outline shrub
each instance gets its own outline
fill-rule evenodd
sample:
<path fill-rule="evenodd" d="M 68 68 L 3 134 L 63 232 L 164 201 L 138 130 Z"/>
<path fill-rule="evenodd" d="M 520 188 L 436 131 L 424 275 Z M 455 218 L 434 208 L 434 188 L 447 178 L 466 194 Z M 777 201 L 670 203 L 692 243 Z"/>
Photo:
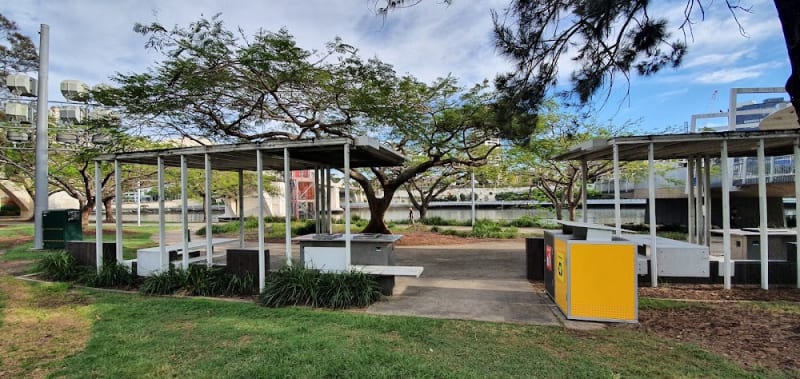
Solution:
<path fill-rule="evenodd" d="M 536 227 L 540 225 L 540 220 L 537 219 L 531 216 L 523 216 L 510 222 L 510 226 L 519 227 Z"/>
<path fill-rule="evenodd" d="M 319 278 L 318 285 L 317 298 L 315 302 L 316 306 L 337 309 L 353 307 L 364 307 L 369 305 L 376 301 L 380 298 L 380 292 L 376 283 L 370 276 L 359 272 L 344 272 L 342 273 L 322 273 Z"/>
<path fill-rule="evenodd" d="M 259 297 L 259 304 L 269 307 L 275 307 L 301 305 L 308 305 L 314 307 L 324 307 L 336 309 L 358 306 L 366 306 L 377 300 L 381 296 L 376 282 L 366 274 L 354 272 L 334 273 L 322 273 L 316 270 L 292 266 L 285 266 L 268 277 L 264 288 Z"/>
<path fill-rule="evenodd" d="M 66 252 L 60 252 L 52 254 L 46 255 L 35 264 L 34 270 L 41 273 L 43 277 L 51 280 L 62 281 L 70 281 L 76 279 L 80 273 L 75 260 L 71 255 Z"/>
<path fill-rule="evenodd" d="M 449 225 L 447 221 L 442 218 L 438 216 L 430 216 L 422 219 L 421 222 L 422 223 L 426 225 L 436 226 L 440 226 Z"/>
<path fill-rule="evenodd" d="M 130 268 L 121 263 L 109 262 L 104 264 L 99 272 L 92 267 L 88 267 L 80 278 L 79 282 L 85 285 L 93 287 L 132 287 L 136 282 L 136 276 L 132 274 Z"/>
<path fill-rule="evenodd" d="M 471 236 L 479 238 L 514 238 L 517 234 L 517 229 L 512 227 L 504 229 L 497 223 L 487 220 L 477 220 L 473 229 Z"/>
<path fill-rule="evenodd" d="M 316 223 L 312 220 L 307 220 L 299 225 L 292 225 L 292 235 L 303 235 L 308 234 L 315 233 L 316 229 Z"/>
<path fill-rule="evenodd" d="M 186 272 L 182 269 L 170 265 L 169 270 L 158 273 L 151 276 L 147 277 L 139 288 L 139 292 L 148 295 L 162 295 L 173 294 L 185 284 Z"/>
<path fill-rule="evenodd" d="M 225 272 L 223 268 L 203 265 L 190 265 L 183 278 L 182 286 L 188 295 L 197 296 L 216 296 L 222 294 L 226 286 Z"/>

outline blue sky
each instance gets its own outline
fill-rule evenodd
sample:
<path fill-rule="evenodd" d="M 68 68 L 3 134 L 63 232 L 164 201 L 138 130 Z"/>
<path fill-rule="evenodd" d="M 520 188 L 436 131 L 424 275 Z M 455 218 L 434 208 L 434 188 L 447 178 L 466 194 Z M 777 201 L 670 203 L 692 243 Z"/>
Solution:
<path fill-rule="evenodd" d="M 399 73 L 409 73 L 427 81 L 451 74 L 467 86 L 511 69 L 511 65 L 495 51 L 492 42 L 490 8 L 502 10 L 508 0 L 467 1 L 457 0 L 447 7 L 436 0 L 425 0 L 421 5 L 390 14 L 386 20 L 374 15 L 373 0 L 330 1 L 326 0 L 283 1 L 147 0 L 76 0 L 54 1 L 17 0 L 2 2 L 0 12 L 18 23 L 23 32 L 38 42 L 39 24 L 50 25 L 50 100 L 62 100 L 57 84 L 63 79 L 79 79 L 91 85 L 105 82 L 116 72 L 142 72 L 159 57 L 144 49 L 145 38 L 132 32 L 133 23 L 157 21 L 165 25 L 186 25 L 201 15 L 209 17 L 219 12 L 229 28 L 240 26 L 249 35 L 259 29 L 276 30 L 284 26 L 296 37 L 300 46 L 307 49 L 323 48 L 325 43 L 337 36 L 358 49 L 363 57 L 375 56 L 393 65 Z M 619 124 L 629 120 L 641 120 L 640 127 L 643 133 L 660 131 L 670 127 L 681 127 L 694 114 L 727 111 L 729 88 L 734 87 L 782 87 L 789 73 L 787 54 L 773 2 L 762 0 L 741 0 L 742 5 L 750 8 L 751 12 L 737 14 L 748 36 L 743 36 L 721 0 L 707 6 L 705 21 L 694 14 L 693 37 L 687 36 L 689 52 L 681 68 L 666 70 L 650 78 L 632 77 L 629 95 L 625 100 L 626 84 L 618 81 L 599 116 Z M 671 20 L 682 20 L 685 0 L 661 0 L 650 14 L 663 15 Z M 567 78 L 571 62 L 565 61 L 560 66 L 561 75 Z M 761 96 L 739 98 L 743 100 L 762 100 Z M 683 33 L 676 28 L 673 35 L 683 39 Z M 767 96 L 789 98 L 785 93 Z"/>

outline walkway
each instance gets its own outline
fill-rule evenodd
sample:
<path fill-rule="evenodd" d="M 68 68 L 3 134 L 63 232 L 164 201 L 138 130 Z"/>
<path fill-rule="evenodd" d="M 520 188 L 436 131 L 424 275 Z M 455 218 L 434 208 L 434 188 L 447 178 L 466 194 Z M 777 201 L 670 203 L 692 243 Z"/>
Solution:
<path fill-rule="evenodd" d="M 420 279 L 397 277 L 393 296 L 370 306 L 367 313 L 455 319 L 461 319 L 545 325 L 559 325 L 553 304 L 541 290 L 537 290 L 526 280 L 524 244 L 518 241 L 503 241 L 499 242 L 483 242 L 465 245 L 396 247 L 395 265 L 418 265 L 426 267 Z"/>

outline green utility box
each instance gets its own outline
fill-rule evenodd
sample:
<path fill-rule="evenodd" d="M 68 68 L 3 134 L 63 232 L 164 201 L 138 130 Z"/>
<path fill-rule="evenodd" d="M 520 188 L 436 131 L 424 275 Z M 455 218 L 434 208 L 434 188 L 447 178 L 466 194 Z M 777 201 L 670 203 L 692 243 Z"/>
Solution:
<path fill-rule="evenodd" d="M 43 238 L 43 245 L 44 249 L 65 249 L 65 241 L 79 241 L 83 239 L 82 224 L 82 216 L 80 210 L 76 209 L 55 209 L 42 212 Z"/>

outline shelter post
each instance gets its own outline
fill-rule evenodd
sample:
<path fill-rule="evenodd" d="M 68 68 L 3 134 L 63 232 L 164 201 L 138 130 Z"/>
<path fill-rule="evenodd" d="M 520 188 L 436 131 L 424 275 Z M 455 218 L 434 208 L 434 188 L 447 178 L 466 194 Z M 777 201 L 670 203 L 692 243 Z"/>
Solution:
<path fill-rule="evenodd" d="M 796 210 L 795 215 L 795 226 L 797 233 L 797 237 L 795 253 L 796 268 L 797 288 L 800 288 L 800 224 L 798 224 L 798 216 L 800 215 L 797 211 L 798 207 L 796 203 L 800 202 L 800 185 L 797 184 L 800 183 L 800 138 L 796 138 L 794 145 L 794 163 L 795 203 Z"/>
<path fill-rule="evenodd" d="M 181 177 L 181 193 L 182 199 L 181 203 L 182 221 L 182 228 L 187 234 L 189 229 L 188 222 L 188 193 L 187 189 L 188 185 L 188 169 L 185 155 L 181 155 L 180 167 Z M 188 269 L 189 263 L 188 258 L 189 260 L 188 236 L 184 235 L 183 242 L 182 266 L 184 269 Z"/>
<path fill-rule="evenodd" d="M 760 138 L 758 144 L 758 184 L 760 225 L 760 257 L 761 279 L 761 289 L 768 289 L 768 246 L 767 219 L 767 208 L 765 170 L 765 146 L 764 139 Z"/>
<path fill-rule="evenodd" d="M 258 209 L 258 258 L 259 274 L 258 278 L 259 282 L 259 292 L 263 291 L 265 284 L 265 258 L 263 253 L 264 249 L 264 221 L 263 182 L 263 159 L 261 150 L 256 150 L 256 155 L 257 165 L 256 169 L 257 177 Z"/>
<path fill-rule="evenodd" d="M 211 266 L 213 262 L 213 245 L 212 240 L 213 236 L 212 229 L 213 226 L 212 221 L 212 198 L 211 194 L 212 174 L 211 158 L 209 153 L 204 154 L 205 168 L 205 201 L 206 207 L 205 211 L 206 225 L 206 261 L 208 266 Z"/>
<path fill-rule="evenodd" d="M 705 200 L 704 231 L 704 240 L 706 246 L 711 247 L 711 232 L 710 234 L 711 226 L 712 205 L 711 196 L 711 160 L 709 156 L 704 157 L 705 171 L 705 180 L 704 187 L 705 191 L 704 196 Z"/>
<path fill-rule="evenodd" d="M 654 144 L 650 143 L 648 147 L 648 189 L 649 221 L 649 225 L 651 241 L 650 245 L 651 281 L 651 287 L 658 287 L 658 262 L 656 230 L 656 210 L 655 203 L 656 199 L 655 192 L 655 176 L 654 153 Z"/>
<path fill-rule="evenodd" d="M 721 148 L 721 185 L 722 199 L 721 203 L 722 209 L 723 237 L 723 281 L 724 289 L 731 289 L 731 250 L 730 219 L 731 215 L 730 204 L 730 183 L 728 163 L 728 147 L 727 140 L 723 140 Z"/>
<path fill-rule="evenodd" d="M 346 267 L 349 269 L 351 265 L 351 217 L 350 194 L 350 143 L 344 143 L 344 179 L 345 197 L 344 195 L 345 203 L 345 251 Z"/>
<path fill-rule="evenodd" d="M 695 191 L 694 186 L 694 159 L 688 156 L 687 161 L 687 198 L 688 212 L 687 214 L 688 242 L 695 243 L 695 206 L 694 204 L 695 200 L 694 195 Z"/>
<path fill-rule="evenodd" d="M 96 242 L 96 264 L 97 272 L 99 273 L 102 267 L 102 252 L 103 242 L 102 219 L 101 208 L 102 204 L 101 197 L 102 182 L 101 178 L 102 174 L 101 167 L 101 162 L 95 160 L 95 196 Z M 38 214 L 37 218 L 42 217 Z"/>
<path fill-rule="evenodd" d="M 116 262 L 119 263 L 123 262 L 122 233 L 123 226 L 122 219 L 123 216 L 122 211 L 122 180 L 120 164 L 119 160 L 114 160 L 115 196 L 115 220 L 116 224 L 115 229 L 115 250 Z"/>
<path fill-rule="evenodd" d="M 165 218 L 164 187 L 164 158 L 160 154 L 157 158 L 157 171 L 158 193 L 159 224 L 159 267 L 164 267 L 167 263 L 166 241 Z"/>
<path fill-rule="evenodd" d="M 290 153 L 288 147 L 283 148 L 284 158 L 284 178 L 285 222 L 285 244 L 287 264 L 288 266 L 292 265 L 291 258 L 292 260 L 291 241 L 291 172 L 290 161 Z"/>
<path fill-rule="evenodd" d="M 326 199 L 324 202 L 327 213 L 327 217 L 325 223 L 325 231 L 328 233 L 332 233 L 332 201 L 331 192 L 332 188 L 331 169 L 330 167 L 327 167 L 325 171 L 326 188 L 325 195 Z"/>
<path fill-rule="evenodd" d="M 621 210 L 620 187 L 619 147 L 615 142 L 613 145 L 613 170 L 614 192 L 615 225 L 615 232 L 617 236 L 621 236 Z"/>
<path fill-rule="evenodd" d="M 699 244 L 704 244 L 703 237 L 704 237 L 703 226 L 705 225 L 703 219 L 703 203 L 704 185 L 703 162 L 701 158 L 696 158 L 694 166 L 696 171 L 695 174 L 696 181 L 695 206 L 695 221 L 696 243 Z"/>
<path fill-rule="evenodd" d="M 238 201 L 237 203 L 238 207 L 237 214 L 239 221 L 239 247 L 244 249 L 245 235 L 245 230 L 244 207 L 244 173 L 242 169 L 238 169 Z M 262 201 L 263 197 L 259 192 L 259 201 Z"/>
<path fill-rule="evenodd" d="M 587 203 L 588 195 L 587 196 L 588 167 L 587 162 L 584 158 L 581 162 L 581 175 L 582 179 L 581 186 L 582 194 L 581 198 L 582 208 L 582 222 L 588 222 L 588 207 Z"/>

